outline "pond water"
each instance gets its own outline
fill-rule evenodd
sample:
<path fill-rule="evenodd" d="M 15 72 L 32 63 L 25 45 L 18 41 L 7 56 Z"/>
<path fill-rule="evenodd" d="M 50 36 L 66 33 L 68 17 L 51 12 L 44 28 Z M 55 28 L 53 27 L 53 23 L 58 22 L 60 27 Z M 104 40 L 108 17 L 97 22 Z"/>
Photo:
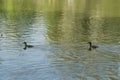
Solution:
<path fill-rule="evenodd" d="M 0 80 L 120 80 L 120 31 L 119 33 L 120 27 L 120 19 L 119 14 L 115 13 L 116 11 L 109 14 L 105 12 L 109 5 L 105 7 L 105 11 L 100 9 L 102 5 L 106 3 L 102 0 L 100 4 L 99 1 L 95 0 L 88 1 L 84 0 L 35 0 L 0 0 Z M 89 46 L 88 41 L 90 41 L 99 46 L 97 49 L 88 50 Z M 22 42 L 26 42 L 29 44 L 35 46 L 32 48 L 28 48 L 24 49 L 25 45 Z M 93 4 L 97 4 L 94 7 Z M 90 2 L 90 5 L 87 4 Z M 108 3 L 112 2 L 112 0 Z"/>

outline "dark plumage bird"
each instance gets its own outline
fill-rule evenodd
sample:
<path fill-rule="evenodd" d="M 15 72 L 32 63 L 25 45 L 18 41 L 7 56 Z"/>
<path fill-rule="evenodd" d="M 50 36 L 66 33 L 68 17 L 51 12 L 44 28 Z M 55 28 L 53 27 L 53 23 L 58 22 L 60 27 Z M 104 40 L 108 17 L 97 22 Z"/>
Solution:
<path fill-rule="evenodd" d="M 99 47 L 95 45 L 92 45 L 92 42 L 88 42 L 89 44 L 89 50 L 95 49 Z"/>
<path fill-rule="evenodd" d="M 32 45 L 27 45 L 27 42 L 23 42 L 25 45 L 24 49 L 29 48 L 35 47 Z"/>
<path fill-rule="evenodd" d="M 1 37 L 3 37 L 3 34 L 1 34 Z"/>

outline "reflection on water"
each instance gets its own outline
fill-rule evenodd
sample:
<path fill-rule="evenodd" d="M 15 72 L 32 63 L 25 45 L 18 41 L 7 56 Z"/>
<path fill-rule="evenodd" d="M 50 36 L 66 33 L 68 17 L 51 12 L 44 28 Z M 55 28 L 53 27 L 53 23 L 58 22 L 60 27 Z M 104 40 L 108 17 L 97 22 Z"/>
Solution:
<path fill-rule="evenodd" d="M 81 79 L 86 79 L 90 80 L 87 78 L 92 78 L 92 80 L 102 79 L 103 80 L 112 79 L 114 78 L 115 80 L 117 79 L 118 71 L 119 66 L 118 65 L 119 56 L 115 55 L 117 54 L 111 53 L 107 53 L 107 51 L 96 50 L 91 52 L 86 50 L 81 49 L 79 50 L 75 50 L 72 48 L 73 49 L 66 50 L 62 50 L 58 52 L 53 52 L 55 53 L 51 56 L 53 57 L 52 63 L 55 68 L 63 75 L 61 76 L 67 76 L 67 77 L 71 76 L 74 80 L 74 78 Z"/>
<path fill-rule="evenodd" d="M 49 0 L 45 2 L 45 0 L 36 0 L 36 2 L 33 0 L 21 0 L 21 4 L 14 4 L 20 1 L 12 0 L 6 0 L 8 1 L 1 0 L 0 3 L 0 61 L 0 80 L 119 80 L 120 76 L 120 36 L 119 32 L 120 28 L 120 18 L 116 17 L 118 13 L 110 13 L 110 15 L 106 16 L 106 12 L 100 10 L 101 5 L 103 6 L 106 4 L 104 0 L 98 1 L 93 1 L 95 0 L 90 1 L 82 0 Z M 89 51 L 88 48 L 90 44 L 86 43 L 90 41 L 99 46 L 99 48 Z M 32 48 L 27 48 L 25 51 L 23 42 L 27 41 L 28 44 L 35 46 Z M 94 2 L 97 4 L 93 7 Z M 101 15 L 102 11 L 104 15 Z M 89 2 L 90 4 L 86 6 Z"/>

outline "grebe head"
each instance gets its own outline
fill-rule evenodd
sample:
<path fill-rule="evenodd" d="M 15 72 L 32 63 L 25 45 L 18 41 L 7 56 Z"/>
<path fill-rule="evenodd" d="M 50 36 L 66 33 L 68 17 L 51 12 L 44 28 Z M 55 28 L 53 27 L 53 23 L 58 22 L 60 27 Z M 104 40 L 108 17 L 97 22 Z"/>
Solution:
<path fill-rule="evenodd" d="M 87 42 L 90 44 L 92 44 L 92 42 Z"/>
<path fill-rule="evenodd" d="M 27 42 L 22 42 L 25 44 L 27 44 Z"/>

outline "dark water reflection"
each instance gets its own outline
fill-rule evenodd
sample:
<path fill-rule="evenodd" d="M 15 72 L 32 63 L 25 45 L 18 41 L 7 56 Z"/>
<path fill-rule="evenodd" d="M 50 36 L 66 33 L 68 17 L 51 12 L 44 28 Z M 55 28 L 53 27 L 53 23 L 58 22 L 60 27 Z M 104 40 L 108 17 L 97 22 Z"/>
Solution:
<path fill-rule="evenodd" d="M 51 2 L 50 0 L 46 3 L 48 7 L 44 6 L 44 1 L 40 0 L 43 5 L 38 6 L 38 4 L 36 8 L 32 0 L 26 5 L 22 3 L 27 8 L 21 8 L 22 5 L 15 5 L 8 8 L 4 6 L 7 2 L 2 1 L 0 11 L 1 11 L 0 16 L 0 35 L 1 33 L 0 40 L 0 80 L 119 80 L 120 78 L 120 36 L 119 32 L 120 28 L 120 22 L 119 24 L 120 18 L 118 17 L 102 17 L 97 14 L 94 17 L 93 14 L 86 14 L 90 11 L 87 8 L 84 14 L 78 11 L 82 6 L 78 6 L 78 2 L 82 0 L 75 0 L 78 1 L 74 4 L 78 7 L 74 9 L 72 6 L 68 5 L 69 2 L 72 5 L 72 0 L 68 0 L 68 3 L 64 0 L 57 3 L 56 1 Z M 99 46 L 100 47 L 95 50 L 88 51 L 88 40 Z M 34 46 L 33 48 L 28 48 L 24 51 L 24 41 Z M 57 4 L 57 7 L 53 6 L 53 4 Z M 13 1 L 10 1 L 12 6 L 12 2 L 17 3 Z M 65 8 L 61 7 L 64 5 Z M 18 6 L 17 9 L 14 7 Z M 49 9 L 50 5 L 52 8 Z M 10 2 L 8 5 L 10 6 Z"/>

